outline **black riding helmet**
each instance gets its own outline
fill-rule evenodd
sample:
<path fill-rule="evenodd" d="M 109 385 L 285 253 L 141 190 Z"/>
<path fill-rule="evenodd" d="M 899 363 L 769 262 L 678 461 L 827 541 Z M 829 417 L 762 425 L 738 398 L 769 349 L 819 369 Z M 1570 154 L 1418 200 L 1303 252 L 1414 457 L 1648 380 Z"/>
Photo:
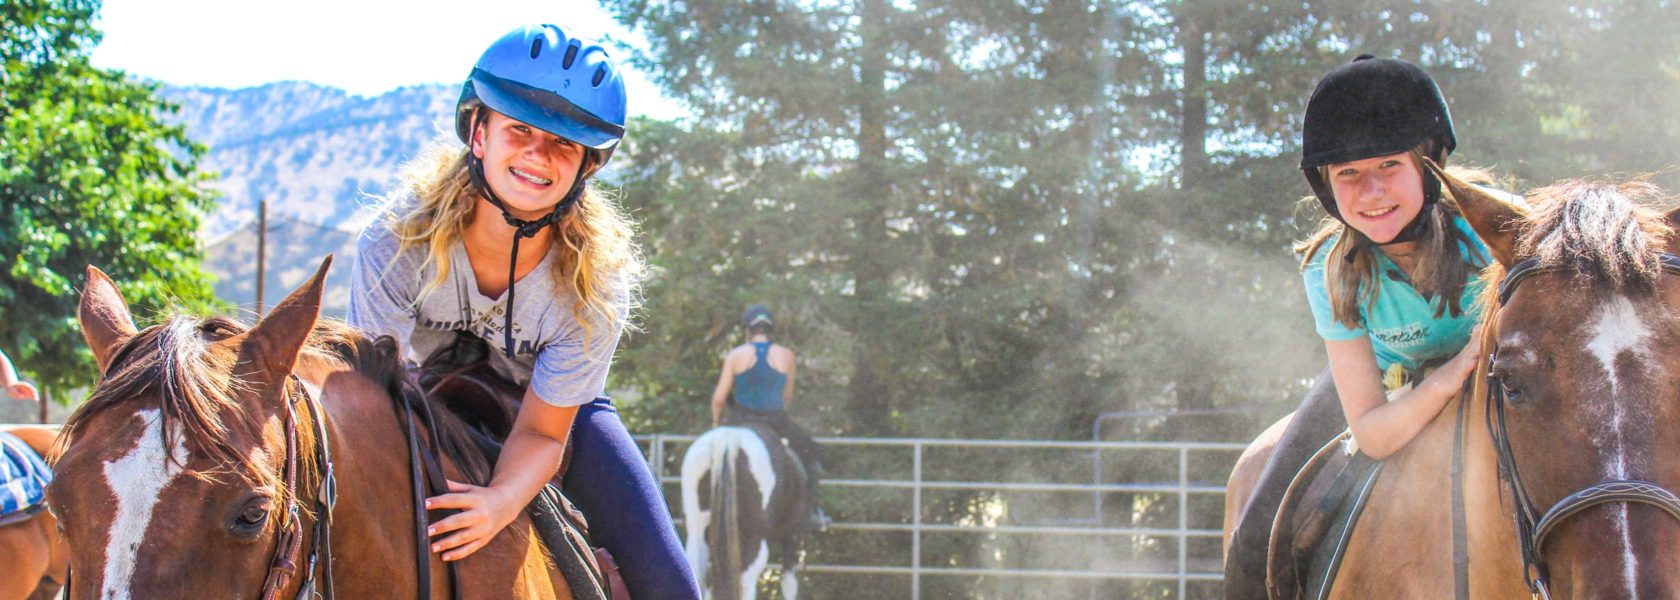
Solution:
<path fill-rule="evenodd" d="M 1309 100 L 1304 120 L 1301 168 L 1316 197 L 1331 216 L 1345 222 L 1337 208 L 1331 185 L 1318 174 L 1320 166 L 1408 151 L 1432 139 L 1430 158 L 1439 163 L 1456 148 L 1456 139 L 1449 110 L 1438 86 L 1429 75 L 1413 63 L 1364 54 L 1328 73 L 1320 81 Z M 1439 199 L 1440 184 L 1427 169 L 1423 169 L 1424 203 L 1417 216 L 1390 244 L 1412 241 L 1422 232 L 1427 216 Z"/>

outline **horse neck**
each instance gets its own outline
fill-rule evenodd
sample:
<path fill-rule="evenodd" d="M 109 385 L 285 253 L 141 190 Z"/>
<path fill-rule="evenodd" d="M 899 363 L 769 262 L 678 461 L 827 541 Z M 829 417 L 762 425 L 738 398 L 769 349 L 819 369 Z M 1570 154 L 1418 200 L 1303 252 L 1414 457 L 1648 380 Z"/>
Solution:
<path fill-rule="evenodd" d="M 1476 397 L 1451 402 L 1410 443 L 1384 461 L 1383 471 L 1364 514 L 1382 516 L 1378 519 L 1362 519 L 1355 533 L 1336 584 L 1339 597 L 1370 597 L 1377 594 L 1398 597 L 1453 597 L 1456 580 L 1453 502 L 1455 498 L 1453 475 L 1456 434 L 1462 431 L 1465 437 L 1463 491 L 1472 597 L 1520 597 L 1522 579 L 1510 568 L 1518 563 L 1510 517 L 1500 505 L 1497 471 L 1482 416 L 1485 403 Z M 1395 578 L 1392 557 L 1399 555 L 1413 556 L 1432 562 L 1413 577 Z M 1466 402 L 1461 431 L 1459 417 L 1460 402 Z"/>
<path fill-rule="evenodd" d="M 1477 381 L 1478 392 L 1465 400 L 1469 403 L 1464 425 L 1465 431 L 1463 477 L 1463 488 L 1470 567 L 1471 590 L 1475 597 L 1522 597 L 1528 594 L 1521 571 L 1520 551 L 1513 523 L 1512 500 L 1510 494 L 1499 478 L 1497 460 L 1485 417 L 1489 399 L 1485 392 L 1486 380 Z M 1485 367 L 1478 367 L 1478 373 L 1485 373 Z"/>
<path fill-rule="evenodd" d="M 334 574 L 338 594 L 348 597 L 413 597 L 417 590 L 412 577 L 389 577 L 391 571 L 412 573 L 415 548 L 413 514 L 404 436 L 389 397 L 376 382 L 343 364 L 319 358 L 301 359 L 295 372 L 316 395 L 326 420 L 324 425 L 339 494 L 331 521 L 331 541 L 335 557 Z M 441 567 L 434 561 L 434 590 L 439 589 Z M 306 543 L 313 543 L 312 520 L 306 520 Z M 312 508 L 314 496 L 301 498 Z M 300 427 L 307 423 L 300 414 Z M 314 484 L 306 486 L 313 495 Z"/>

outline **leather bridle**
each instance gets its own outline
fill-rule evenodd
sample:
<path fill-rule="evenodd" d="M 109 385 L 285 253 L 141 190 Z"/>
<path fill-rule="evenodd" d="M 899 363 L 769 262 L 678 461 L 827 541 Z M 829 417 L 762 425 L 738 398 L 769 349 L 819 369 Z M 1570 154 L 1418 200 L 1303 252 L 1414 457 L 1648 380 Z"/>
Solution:
<path fill-rule="evenodd" d="M 334 597 L 331 568 L 330 524 L 337 493 L 336 484 L 322 410 L 295 374 L 290 377 L 293 389 L 286 402 L 285 421 L 286 451 L 283 477 L 289 493 L 286 510 L 281 513 L 281 524 L 275 552 L 263 585 L 261 599 L 266 600 L 279 600 L 281 592 L 298 572 L 302 548 L 301 522 L 302 502 L 299 497 L 303 489 L 298 487 L 299 469 L 299 437 L 297 431 L 297 404 L 305 405 L 315 432 L 315 457 L 321 476 L 315 489 L 313 534 L 303 571 L 303 579 L 295 596 L 297 600 L 310 600 L 317 596 L 330 600 Z M 318 564 L 322 566 L 319 583 L 315 576 Z"/>
<path fill-rule="evenodd" d="M 1489 365 L 1486 375 L 1489 398 L 1486 408 L 1486 424 L 1496 453 L 1500 476 L 1512 494 L 1514 519 L 1524 567 L 1524 578 L 1534 598 L 1551 599 L 1548 585 L 1549 575 L 1542 553 L 1547 537 L 1564 520 L 1597 505 L 1614 503 L 1645 504 L 1656 507 L 1680 521 L 1680 497 L 1656 484 L 1639 480 L 1605 480 L 1569 494 L 1541 515 L 1522 481 L 1507 432 L 1505 408 L 1508 399 L 1502 374 L 1492 369 L 1498 354 L 1496 350 L 1488 355 Z M 1506 306 L 1520 283 L 1530 276 L 1550 270 L 1533 257 L 1518 263 L 1508 270 L 1500 283 L 1496 310 Z M 1664 253 L 1660 259 L 1663 272 L 1680 275 L 1680 256 Z"/>

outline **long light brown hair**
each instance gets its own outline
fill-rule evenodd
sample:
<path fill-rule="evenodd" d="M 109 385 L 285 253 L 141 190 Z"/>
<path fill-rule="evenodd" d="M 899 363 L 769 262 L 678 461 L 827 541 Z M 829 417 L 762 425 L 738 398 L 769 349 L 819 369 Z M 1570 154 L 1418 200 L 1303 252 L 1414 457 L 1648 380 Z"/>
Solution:
<path fill-rule="evenodd" d="M 1374 282 L 1378 275 L 1376 257 L 1377 246 L 1364 234 L 1334 217 L 1326 216 L 1314 234 L 1296 245 L 1295 251 L 1302 255 L 1301 269 L 1305 270 L 1324 245 L 1334 240 L 1324 261 L 1326 290 L 1329 296 L 1335 321 L 1350 328 L 1362 328 L 1360 307 L 1375 305 L 1381 287 Z M 1459 247 L 1474 249 L 1470 235 L 1452 224 L 1460 212 L 1443 187 L 1436 209 L 1431 211 L 1414 250 L 1416 261 L 1411 277 L 1413 287 L 1424 297 L 1438 302 L 1435 314 L 1457 316 L 1461 313 L 1460 303 L 1465 286 L 1472 274 L 1486 264 L 1477 257 L 1462 254 Z M 1477 185 L 1490 186 L 1495 185 L 1495 177 L 1483 170 L 1459 167 L 1445 167 L 1452 176 Z M 1416 168 L 1423 169 L 1428 143 L 1408 151 Z M 1320 177 L 1328 183 L 1330 174 L 1328 166 L 1320 168 Z M 1317 197 L 1309 196 L 1301 201 L 1317 207 Z"/>
<path fill-rule="evenodd" d="M 633 224 L 615 200 L 590 184 L 556 225 L 552 251 L 558 252 L 551 275 L 558 286 L 576 294 L 572 312 L 589 337 L 595 324 L 610 324 L 635 307 L 637 287 L 645 269 L 639 247 L 635 244 Z M 470 175 L 467 158 L 470 148 L 451 138 L 434 140 L 418 157 L 403 165 L 404 194 L 392 194 L 384 209 L 383 223 L 400 241 L 399 254 L 417 246 L 427 248 L 426 265 L 437 265 L 437 276 L 423 286 L 420 297 L 439 289 L 448 279 L 452 267 L 449 254 L 473 216 L 479 195 Z"/>

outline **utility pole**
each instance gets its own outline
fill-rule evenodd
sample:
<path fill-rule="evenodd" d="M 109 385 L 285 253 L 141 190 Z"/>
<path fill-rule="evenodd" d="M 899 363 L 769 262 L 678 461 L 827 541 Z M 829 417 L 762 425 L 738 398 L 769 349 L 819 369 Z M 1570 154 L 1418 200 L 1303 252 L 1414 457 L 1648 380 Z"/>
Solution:
<path fill-rule="evenodd" d="M 256 317 L 260 319 L 264 312 L 266 235 L 267 229 L 267 200 L 259 200 L 258 230 L 256 256 L 256 280 L 255 284 L 256 304 Z"/>
<path fill-rule="evenodd" d="M 49 419 L 49 397 L 47 388 L 44 385 L 37 388 L 37 400 L 39 407 L 39 416 L 38 420 L 40 424 L 47 424 Z"/>

